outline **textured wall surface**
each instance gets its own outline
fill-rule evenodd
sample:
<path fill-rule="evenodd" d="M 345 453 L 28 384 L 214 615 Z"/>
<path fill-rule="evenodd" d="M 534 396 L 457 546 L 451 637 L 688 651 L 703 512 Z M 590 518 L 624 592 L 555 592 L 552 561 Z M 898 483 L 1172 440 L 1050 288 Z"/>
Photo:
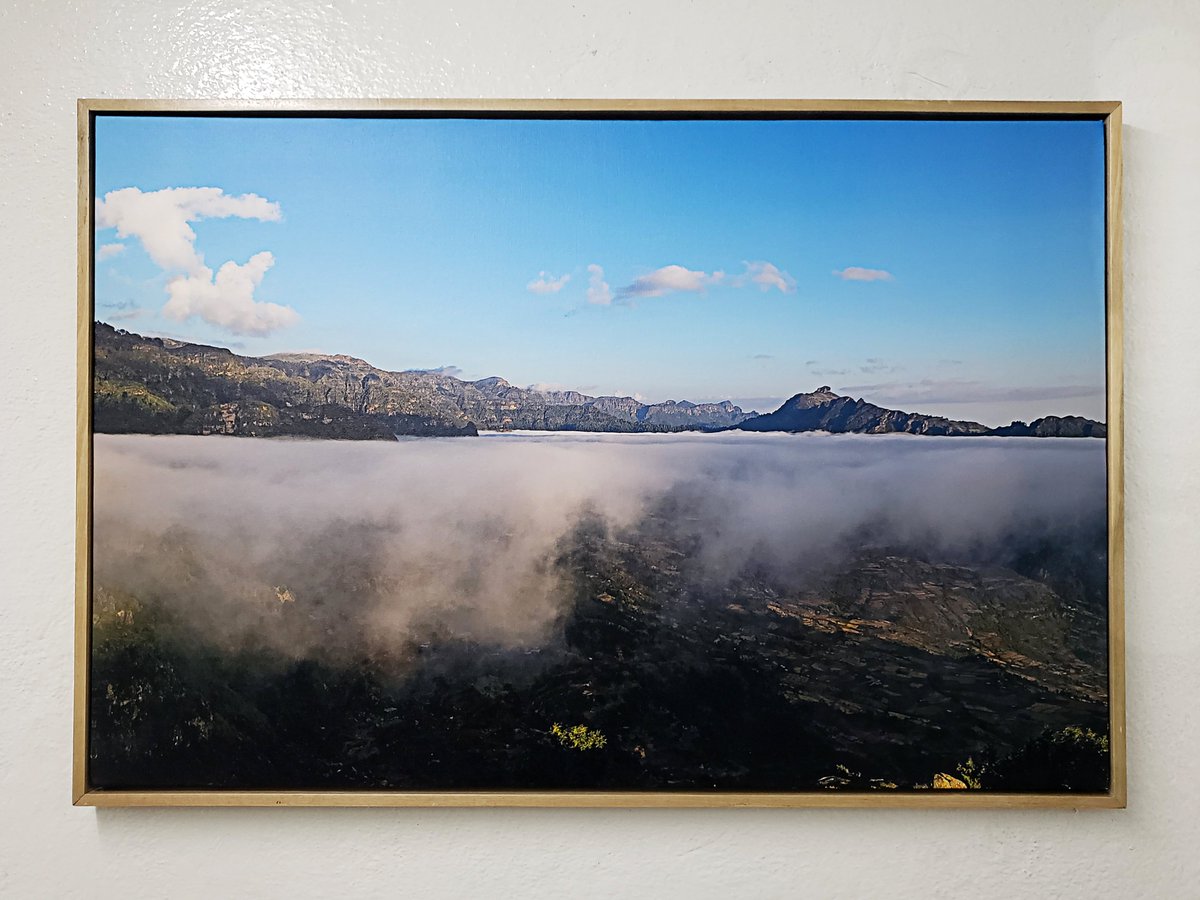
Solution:
<path fill-rule="evenodd" d="M 1200 653 L 1200 524 L 1200 419 L 1193 410 L 1200 379 L 1200 176 L 1200 3 L 1180 2 L 885 0 L 594 3 L 396 2 L 177 2 L 6 0 L 0 7 L 0 364 L 5 389 L 0 468 L 0 895 L 11 897 L 519 896 L 1124 897 L 1200 896 Z M 75 98 L 80 97 L 730 97 L 1121 99 L 1126 105 L 1129 810 L 1108 812 L 247 810 L 98 811 L 69 806 L 75 335 Z"/>

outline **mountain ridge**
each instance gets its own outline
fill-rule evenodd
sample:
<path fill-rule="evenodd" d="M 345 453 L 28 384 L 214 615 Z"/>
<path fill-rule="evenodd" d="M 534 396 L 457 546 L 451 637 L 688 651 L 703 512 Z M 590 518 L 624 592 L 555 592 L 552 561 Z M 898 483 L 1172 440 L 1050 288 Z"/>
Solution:
<path fill-rule="evenodd" d="M 397 435 L 438 436 L 475 435 L 480 430 L 549 430 L 616 432 L 672 431 L 693 428 L 720 430 L 755 415 L 727 401 L 700 405 L 688 401 L 647 404 L 630 397 L 594 397 L 577 392 L 517 387 L 497 375 L 469 382 L 438 371 L 384 371 L 358 358 L 341 354 L 287 353 L 261 357 L 241 356 L 226 348 L 144 336 L 97 321 L 94 327 L 93 423 L 97 432 L 136 433 L 230 434 L 248 436 L 303 436 L 354 439 L 389 439 Z"/>
<path fill-rule="evenodd" d="M 439 371 L 387 371 L 345 354 L 283 353 L 260 357 L 241 356 L 226 348 L 140 335 L 96 321 L 93 342 L 93 430 L 102 433 L 215 434 L 388 440 L 398 436 L 472 436 L 483 430 L 528 430 L 614 432 L 729 431 L 829 431 L 835 433 L 1092 437 L 1104 437 L 1104 424 L 1074 416 L 1055 416 L 993 428 L 976 423 L 893 410 L 833 393 L 827 385 L 792 397 L 772 413 L 747 412 L 728 400 L 708 404 L 676 399 L 650 405 L 631 397 L 591 396 L 577 391 L 517 387 L 498 375 L 467 381 Z"/>

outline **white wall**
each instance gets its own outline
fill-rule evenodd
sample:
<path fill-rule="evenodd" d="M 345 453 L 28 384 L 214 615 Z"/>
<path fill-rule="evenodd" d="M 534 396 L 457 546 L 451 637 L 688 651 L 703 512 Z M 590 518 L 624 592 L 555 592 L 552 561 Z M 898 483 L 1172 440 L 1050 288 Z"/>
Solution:
<path fill-rule="evenodd" d="M 493 1 L 260 3 L 244 13 L 232 2 L 163 3 L 6 0 L 0 7 L 0 360 L 3 390 L 0 456 L 0 895 L 11 897 L 437 895 L 550 897 L 639 894 L 660 896 L 990 897 L 1200 896 L 1200 636 L 1199 417 L 1200 345 L 1200 3 L 994 0 L 670 3 L 660 0 L 501 4 Z M 1113 812 L 241 810 L 94 811 L 69 806 L 75 319 L 75 98 L 80 97 L 759 97 L 1121 99 L 1126 105 L 1129 810 Z"/>

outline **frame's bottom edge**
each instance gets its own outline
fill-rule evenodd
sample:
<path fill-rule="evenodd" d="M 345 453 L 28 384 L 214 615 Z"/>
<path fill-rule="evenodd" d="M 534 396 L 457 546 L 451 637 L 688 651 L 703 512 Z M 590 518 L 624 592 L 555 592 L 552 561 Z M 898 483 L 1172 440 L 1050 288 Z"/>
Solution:
<path fill-rule="evenodd" d="M 463 808 L 867 808 L 930 809 L 941 808 L 1126 809 L 1125 792 L 1113 790 L 1106 794 L 1015 794 L 932 791 L 913 794 L 838 793 L 679 793 L 621 792 L 509 792 L 245 791 L 156 791 L 92 789 L 75 798 L 72 805 L 97 808 L 144 807 L 326 807 Z"/>

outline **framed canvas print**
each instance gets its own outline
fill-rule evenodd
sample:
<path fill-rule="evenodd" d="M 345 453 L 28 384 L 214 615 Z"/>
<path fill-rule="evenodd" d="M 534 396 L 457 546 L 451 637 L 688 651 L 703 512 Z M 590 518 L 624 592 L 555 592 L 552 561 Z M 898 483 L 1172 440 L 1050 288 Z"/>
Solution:
<path fill-rule="evenodd" d="M 813 101 L 451 101 L 239 103 L 80 101 L 79 474 L 74 802 L 90 805 L 1124 806 L 1123 667 L 1119 104 Z"/>

